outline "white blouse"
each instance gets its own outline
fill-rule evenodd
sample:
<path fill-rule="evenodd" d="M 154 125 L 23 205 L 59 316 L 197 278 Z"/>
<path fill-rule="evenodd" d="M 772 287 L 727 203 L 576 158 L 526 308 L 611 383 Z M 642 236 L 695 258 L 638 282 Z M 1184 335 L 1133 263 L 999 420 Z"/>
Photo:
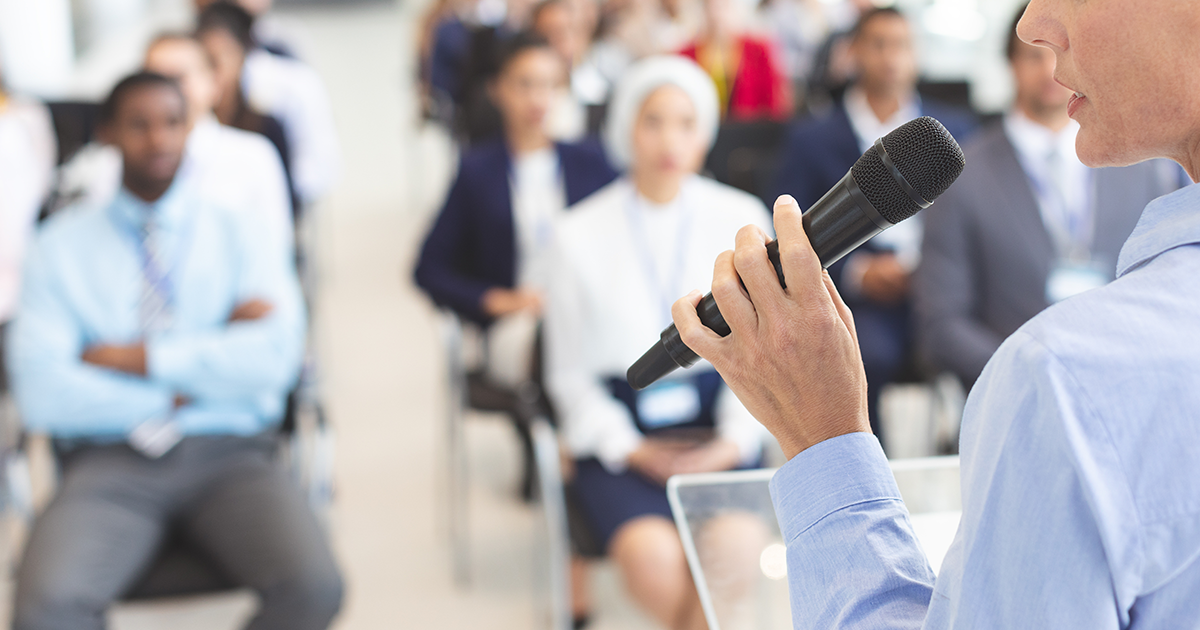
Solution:
<path fill-rule="evenodd" d="M 7 321 L 14 313 L 18 298 L 23 258 L 40 209 L 50 186 L 56 161 L 56 141 L 49 111 L 40 104 L 28 101 L 12 99 L 0 104 L 0 323 Z"/>
<path fill-rule="evenodd" d="M 621 178 L 583 201 L 562 216 L 556 228 L 556 241 L 545 315 L 547 387 L 562 420 L 565 441 L 575 457 L 596 457 L 612 472 L 621 472 L 643 439 L 625 405 L 610 395 L 605 381 L 620 376 L 657 340 L 669 320 L 669 304 L 693 289 L 710 290 L 714 260 L 721 252 L 734 248 L 736 232 L 744 225 L 755 224 L 770 232 L 771 218 L 760 200 L 742 191 L 696 176 L 687 180 L 677 200 L 660 207 L 639 196 L 628 179 Z M 727 388 L 720 393 L 716 413 L 718 435 L 737 444 L 745 462 L 759 454 L 766 432 Z M 691 370 L 712 370 L 711 365 L 702 361 Z"/>

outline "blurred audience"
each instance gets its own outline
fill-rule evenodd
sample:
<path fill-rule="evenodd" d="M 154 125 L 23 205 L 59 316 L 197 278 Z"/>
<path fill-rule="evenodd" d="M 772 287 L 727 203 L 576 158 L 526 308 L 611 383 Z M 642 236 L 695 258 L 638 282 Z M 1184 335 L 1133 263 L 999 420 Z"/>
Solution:
<path fill-rule="evenodd" d="M 280 156 L 287 178 L 293 217 L 299 214 L 301 203 L 292 174 L 292 153 L 288 139 L 282 125 L 275 117 L 263 114 L 251 108 L 246 99 L 241 80 L 247 56 L 255 48 L 247 13 L 218 5 L 202 14 L 196 32 L 196 37 L 201 43 L 212 65 L 217 91 L 213 109 L 220 124 L 262 135 L 271 142 Z"/>
<path fill-rule="evenodd" d="M 253 38 L 262 48 L 275 55 L 298 59 L 302 58 L 300 51 L 302 47 L 296 35 L 276 18 L 271 12 L 274 4 L 273 0 L 236 0 L 236 4 L 253 17 Z M 196 13 L 202 13 L 209 5 L 213 4 L 218 0 L 195 0 Z"/>
<path fill-rule="evenodd" d="M 449 126 L 454 124 L 454 107 L 463 97 L 463 75 L 470 51 L 475 10 L 479 3 L 474 0 L 435 0 L 423 16 L 418 33 L 418 80 L 422 89 L 422 109 L 425 116 Z"/>
<path fill-rule="evenodd" d="M 9 94 L 4 89 L 3 77 L 0 75 L 0 394 L 8 390 L 3 352 L 5 331 L 16 310 L 24 257 L 40 209 L 51 186 L 57 153 L 55 132 L 48 110 L 39 103 Z"/>
<path fill-rule="evenodd" d="M 927 114 L 941 121 L 959 142 L 966 140 L 975 127 L 971 115 L 918 96 L 916 89 L 918 74 L 912 31 L 907 19 L 895 9 L 876 9 L 863 15 L 855 29 L 851 46 L 858 75 L 840 103 L 826 114 L 800 123 L 790 132 L 779 166 L 775 195 L 792 194 L 804 209 L 812 205 L 839 181 L 874 141 L 915 117 Z M 843 297 L 853 310 L 868 381 L 872 429 L 882 437 L 878 413 L 879 392 L 904 368 L 911 355 L 911 337 L 909 295 L 910 275 L 919 261 L 922 225 L 920 215 L 881 234 L 829 270 Z"/>
<path fill-rule="evenodd" d="M 682 49 L 681 54 L 696 61 L 711 77 L 717 89 L 722 119 L 733 120 L 774 119 L 781 120 L 792 116 L 791 87 L 779 63 L 772 43 L 749 33 L 742 25 L 743 19 L 735 0 L 703 0 L 705 21 L 704 28 L 696 40 Z"/>
<path fill-rule="evenodd" d="M 339 145 L 329 100 L 323 82 L 314 70 L 301 61 L 270 52 L 245 32 L 253 29 L 253 16 L 240 6 L 224 0 L 216 0 L 207 6 L 198 18 L 201 29 L 207 34 L 205 44 L 215 50 L 213 31 L 207 25 L 216 24 L 223 30 L 239 31 L 234 38 L 241 45 L 252 44 L 245 56 L 241 79 L 244 99 L 252 110 L 274 117 L 282 126 L 287 142 L 292 178 L 301 204 L 307 206 L 319 201 L 337 181 L 340 166 Z M 225 92 L 223 100 L 233 96 Z"/>
<path fill-rule="evenodd" d="M 178 81 L 186 99 L 188 136 L 185 166 L 179 177 L 194 181 L 197 191 L 221 206 L 243 214 L 259 216 L 268 230 L 264 245 L 290 258 L 294 242 L 292 210 L 284 168 L 276 149 L 263 136 L 220 124 L 213 112 L 218 93 L 214 67 L 199 42 L 188 35 L 168 34 L 157 38 L 147 50 L 143 67 Z M 83 148 L 63 167 L 58 188 L 60 197 L 86 206 L 103 206 L 109 204 L 119 191 L 122 181 L 122 160 L 117 148 L 98 139 Z"/>
<path fill-rule="evenodd" d="M 710 366 L 702 366 L 638 393 L 625 381 L 625 371 L 670 322 L 670 304 L 689 289 L 711 286 L 713 258 L 732 244 L 737 230 L 750 222 L 769 230 L 769 215 L 758 198 L 696 175 L 713 140 L 719 121 L 719 104 L 714 86 L 702 69 L 683 57 L 653 57 L 635 64 L 617 87 L 604 137 L 611 157 L 628 170 L 625 176 L 592 195 L 560 219 L 546 300 L 546 382 L 575 465 L 571 491 L 596 542 L 615 561 L 634 600 L 667 628 L 704 628 L 705 624 L 663 488 L 672 474 L 718 471 L 758 464 L 765 434 Z"/>
<path fill-rule="evenodd" d="M 503 136 L 468 150 L 461 157 L 459 170 L 444 205 L 424 243 L 415 273 L 416 282 L 438 304 L 452 309 L 464 319 L 491 326 L 495 348 L 488 354 L 493 364 L 489 373 L 502 383 L 514 383 L 529 379 L 534 337 L 550 269 L 547 257 L 557 215 L 610 182 L 615 177 L 598 146 L 554 142 L 547 132 L 545 122 L 564 77 L 564 62 L 547 40 L 528 31 L 510 38 L 500 60 L 501 70 L 491 90 L 504 122 Z"/>
<path fill-rule="evenodd" d="M 260 606 L 247 628 L 289 630 L 326 628 L 340 607 L 343 586 L 325 537 L 298 486 L 276 463 L 277 433 L 286 395 L 298 375 L 304 346 L 304 314 L 294 269 L 265 246 L 260 216 L 230 213 L 195 193 L 191 180 L 178 176 L 188 141 L 188 105 L 175 80 L 144 72 L 121 81 L 103 106 L 101 135 L 122 154 L 122 190 L 106 205 L 76 208 L 50 218 L 29 258 L 19 312 L 9 337 L 13 387 L 25 426 L 53 437 L 61 468 L 59 491 L 34 524 L 17 576 L 13 628 L 104 628 L 106 609 L 132 588 L 168 541 L 182 541 L 204 555 L 223 576 L 256 592 Z"/>
<path fill-rule="evenodd" d="M 762 0 L 755 12 L 756 27 L 777 44 L 780 54 L 782 71 L 788 79 L 797 100 L 802 100 L 807 90 L 807 81 L 812 74 L 818 51 L 829 35 L 831 27 L 828 3 L 822 0 Z"/>
<path fill-rule="evenodd" d="M 914 278 L 914 297 L 921 350 L 937 367 L 953 372 L 970 388 L 1002 341 L 1044 308 L 1075 293 L 1107 283 L 1114 278 L 1118 254 L 1148 202 L 1177 188 L 1174 164 L 1150 162 L 1122 168 L 1089 169 L 1082 164 L 1074 151 L 1079 125 L 1066 114 L 1072 92 L 1054 81 L 1055 57 L 1051 50 L 1026 44 L 1016 37 L 1014 22 L 1006 50 L 1015 81 L 1016 101 L 1001 122 L 982 132 L 965 150 L 967 167 L 959 179 L 928 211 L 921 266 Z"/>
<path fill-rule="evenodd" d="M 579 2 L 572 3 L 567 0 L 545 0 L 533 8 L 531 15 L 531 29 L 544 37 L 562 58 L 568 71 L 568 77 L 565 89 L 560 90 L 547 119 L 548 131 L 554 139 L 571 141 L 581 139 L 590 131 L 588 127 L 588 108 L 602 106 L 607 99 L 610 87 L 606 79 L 593 64 L 584 62 L 591 44 L 591 30 L 594 26 L 577 6 Z"/>

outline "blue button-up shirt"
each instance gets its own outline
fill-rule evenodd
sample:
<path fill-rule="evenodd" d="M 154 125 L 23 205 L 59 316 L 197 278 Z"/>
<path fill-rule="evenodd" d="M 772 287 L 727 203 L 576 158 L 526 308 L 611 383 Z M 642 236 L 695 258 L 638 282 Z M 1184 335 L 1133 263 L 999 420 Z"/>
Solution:
<path fill-rule="evenodd" d="M 303 356 L 305 320 L 297 278 L 282 252 L 273 250 L 256 218 L 219 209 L 191 192 L 182 178 L 158 201 L 148 205 L 124 190 L 106 207 L 75 208 L 53 217 L 40 233 L 28 260 L 20 305 L 10 333 L 9 358 L 14 393 L 26 427 L 58 437 L 112 441 L 121 439 L 146 420 L 174 417 L 185 434 L 254 434 L 280 420 L 287 392 L 296 379 Z M 139 229 L 150 214 L 156 217 L 158 250 L 168 273 L 174 306 L 171 327 L 143 339 L 138 305 L 144 289 Z M 86 364 L 80 358 L 85 349 L 95 344 L 125 344 L 146 343 L 148 376 L 138 377 Z M 266 300 L 275 308 L 265 319 L 227 324 L 233 308 L 250 299 Z M 189 404 L 173 410 L 176 394 L 186 397 Z"/>
<path fill-rule="evenodd" d="M 1200 355 L 1200 184 L 1151 202 L 1120 255 L 1117 281 L 1049 308 L 1008 339 L 988 365 L 968 399 L 961 434 L 963 515 L 958 532 L 936 580 L 918 544 L 878 442 L 868 434 L 852 434 L 829 440 L 800 453 L 776 474 L 771 488 L 787 546 L 793 618 L 795 628 L 1194 628 L 1200 626 Z"/>

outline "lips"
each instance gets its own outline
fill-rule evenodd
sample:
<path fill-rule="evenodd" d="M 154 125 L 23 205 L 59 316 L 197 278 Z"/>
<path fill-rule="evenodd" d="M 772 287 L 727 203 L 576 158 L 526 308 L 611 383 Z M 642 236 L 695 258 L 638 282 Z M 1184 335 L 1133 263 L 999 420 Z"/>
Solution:
<path fill-rule="evenodd" d="M 1078 92 L 1075 92 L 1070 99 L 1067 106 L 1067 110 L 1068 116 L 1074 117 L 1075 113 L 1081 108 L 1088 98 Z"/>

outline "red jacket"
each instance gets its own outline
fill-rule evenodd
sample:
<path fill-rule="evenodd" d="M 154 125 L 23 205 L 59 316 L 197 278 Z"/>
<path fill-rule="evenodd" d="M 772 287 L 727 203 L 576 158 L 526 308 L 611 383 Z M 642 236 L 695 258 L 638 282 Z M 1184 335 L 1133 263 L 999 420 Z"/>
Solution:
<path fill-rule="evenodd" d="M 727 111 L 721 112 L 726 120 L 747 120 L 768 118 L 781 120 L 789 118 L 792 113 L 790 87 L 777 62 L 769 42 L 747 35 L 742 35 L 737 39 L 741 49 L 738 66 Z M 698 42 L 692 42 L 679 53 L 693 60 L 698 60 Z"/>

